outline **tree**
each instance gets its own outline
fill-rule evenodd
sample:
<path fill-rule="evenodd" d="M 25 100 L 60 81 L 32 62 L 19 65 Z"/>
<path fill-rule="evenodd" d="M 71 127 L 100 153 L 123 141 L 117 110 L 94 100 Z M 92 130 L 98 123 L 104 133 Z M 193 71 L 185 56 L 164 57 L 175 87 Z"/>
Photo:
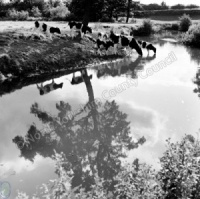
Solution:
<path fill-rule="evenodd" d="M 86 9 L 88 2 L 87 0 L 72 0 L 68 7 L 70 12 L 75 16 L 75 20 L 78 20 L 83 21 L 83 20 L 85 16 L 85 21 L 89 20 L 90 21 L 98 21 L 102 16 L 102 11 L 104 3 L 104 2 L 100 0 L 96 0 Z M 87 10 L 87 15 L 85 15 L 86 13 Z M 91 9 L 90 7 L 91 5 Z"/>
<path fill-rule="evenodd" d="M 168 7 L 165 7 L 165 1 L 164 4 L 162 2 L 161 5 L 155 3 L 146 5 L 143 5 L 144 10 L 161 10 L 168 9 Z"/>
<path fill-rule="evenodd" d="M 127 24 L 130 16 L 130 9 L 132 0 L 126 0 L 128 1 L 127 4 L 127 13 L 126 22 Z"/>
<path fill-rule="evenodd" d="M 87 0 L 85 1 L 84 14 L 82 23 L 87 26 L 91 18 L 90 15 L 90 13 L 95 2 L 95 0 Z"/>
<path fill-rule="evenodd" d="M 168 6 L 167 6 L 166 2 L 163 1 L 161 4 L 161 7 L 164 9 L 162 10 L 167 9 L 170 7 Z"/>
<path fill-rule="evenodd" d="M 117 17 L 120 13 L 125 11 L 126 5 L 126 1 L 128 0 L 105 0 L 104 3 L 103 11 L 102 11 L 104 15 L 105 15 L 109 18 L 112 19 L 115 15 L 116 19 Z"/>
<path fill-rule="evenodd" d="M 142 8 L 142 7 L 139 1 L 137 1 L 127 0 L 127 4 L 126 15 L 126 22 L 127 24 L 130 17 L 130 14 L 132 10 L 130 9 L 137 10 L 141 10 Z"/>
<path fill-rule="evenodd" d="M 173 6 L 171 6 L 171 9 L 184 9 L 186 7 L 182 4 L 177 4 Z"/>
<path fill-rule="evenodd" d="M 39 8 L 34 6 L 31 11 L 32 16 L 35 17 L 41 17 L 42 14 L 41 13 L 39 9 Z"/>

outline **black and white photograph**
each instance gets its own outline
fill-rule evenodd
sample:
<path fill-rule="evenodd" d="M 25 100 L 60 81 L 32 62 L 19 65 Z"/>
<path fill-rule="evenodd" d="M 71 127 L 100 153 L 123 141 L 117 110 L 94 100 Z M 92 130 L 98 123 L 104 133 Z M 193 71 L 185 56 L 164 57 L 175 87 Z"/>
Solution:
<path fill-rule="evenodd" d="M 0 0 L 0 199 L 200 199 L 200 0 L 81 0 Z"/>

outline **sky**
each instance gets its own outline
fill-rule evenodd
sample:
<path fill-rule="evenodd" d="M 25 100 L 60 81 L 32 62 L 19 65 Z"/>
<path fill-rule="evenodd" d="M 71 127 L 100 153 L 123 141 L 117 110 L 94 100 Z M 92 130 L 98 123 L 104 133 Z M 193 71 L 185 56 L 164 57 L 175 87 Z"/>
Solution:
<path fill-rule="evenodd" d="M 167 5 L 172 6 L 170 5 L 181 4 L 187 5 L 190 4 L 195 4 L 200 6 L 200 1 L 198 0 L 175 0 L 177 1 L 171 0 L 140 0 L 140 3 L 146 4 L 155 3 L 161 4 L 162 1 L 165 1 Z"/>

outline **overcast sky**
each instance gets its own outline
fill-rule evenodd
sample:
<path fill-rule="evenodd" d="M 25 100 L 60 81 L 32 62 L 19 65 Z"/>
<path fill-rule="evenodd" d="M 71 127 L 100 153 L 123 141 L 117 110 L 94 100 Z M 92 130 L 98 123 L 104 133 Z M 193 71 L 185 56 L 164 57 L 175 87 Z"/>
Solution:
<path fill-rule="evenodd" d="M 200 6 L 200 1 L 198 0 L 164 0 L 166 3 L 166 4 L 172 6 L 170 5 L 181 4 L 187 5 L 190 4 L 195 4 Z M 163 0 L 140 0 L 140 3 L 148 4 L 152 3 L 156 3 L 161 4 L 161 3 Z"/>

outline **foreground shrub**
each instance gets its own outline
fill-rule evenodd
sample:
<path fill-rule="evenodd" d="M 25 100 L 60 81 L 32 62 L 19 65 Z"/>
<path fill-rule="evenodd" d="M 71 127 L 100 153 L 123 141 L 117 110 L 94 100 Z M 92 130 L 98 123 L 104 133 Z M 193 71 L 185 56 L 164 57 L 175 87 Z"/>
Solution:
<path fill-rule="evenodd" d="M 54 20 L 65 20 L 66 18 L 70 13 L 70 12 L 66 6 L 62 5 L 61 5 L 59 6 L 58 6 L 54 8 L 52 8 L 49 10 L 51 19 Z"/>
<path fill-rule="evenodd" d="M 167 149 L 160 160 L 161 166 L 160 171 L 155 171 L 152 167 L 145 164 L 141 164 L 138 159 L 134 160 L 133 163 L 123 165 L 114 180 L 115 184 L 113 190 L 107 190 L 105 186 L 106 180 L 100 177 L 99 176 L 97 171 L 93 170 L 89 171 L 94 178 L 94 183 L 88 191 L 80 187 L 72 188 L 71 183 L 73 174 L 73 170 L 72 164 L 67 161 L 66 156 L 63 152 L 59 154 L 55 152 L 54 159 L 56 161 L 55 168 L 58 178 L 49 182 L 48 185 L 42 184 L 44 185 L 40 188 L 47 198 L 58 198 L 62 199 L 66 198 L 73 199 L 132 199 L 200 199 L 200 172 L 199 168 L 200 164 L 200 142 L 190 135 L 186 135 L 180 142 L 172 143 L 170 139 L 167 140 Z M 15 199 L 29 198 L 25 193 L 18 193 L 18 197 Z M 39 198 L 31 198 L 35 199 Z"/>
<path fill-rule="evenodd" d="M 187 199 L 185 198 L 195 199 L 200 198 L 200 172 L 199 168 L 200 164 L 199 162 L 200 154 L 200 144 L 198 140 L 196 140 L 192 135 L 186 135 L 181 141 L 174 144 L 170 140 L 167 140 L 168 146 L 167 144 L 167 149 L 162 158 L 160 159 L 162 168 L 160 172 L 160 179 L 162 188 L 165 193 L 167 198 L 180 199 L 178 198 Z"/>
<path fill-rule="evenodd" d="M 116 189 L 115 194 L 116 198 L 130 198 L 141 199 L 145 198 L 152 199 L 162 198 L 163 194 L 163 192 L 160 186 L 160 184 L 156 178 L 157 175 L 155 170 L 151 167 L 145 164 L 141 164 L 137 158 L 132 164 L 124 165 L 126 166 L 122 168 L 122 171 L 118 174 L 117 178 L 117 182 L 118 182 L 115 187 Z"/>
<path fill-rule="evenodd" d="M 64 153 L 59 154 L 55 153 L 54 159 L 56 160 L 55 168 L 56 172 L 59 176 L 59 178 L 52 180 L 47 185 L 45 184 L 40 188 L 45 194 L 49 198 L 54 198 L 58 197 L 61 199 L 67 198 L 72 199 L 115 199 L 130 198 L 139 199 L 143 198 L 154 199 L 158 198 L 162 199 L 162 191 L 160 187 L 159 183 L 156 178 L 156 172 L 149 166 L 145 164 L 140 164 L 137 158 L 132 164 L 126 164 L 121 170 L 115 179 L 117 183 L 114 190 L 110 191 L 106 190 L 105 185 L 106 181 L 102 178 L 95 174 L 94 184 L 89 191 L 87 191 L 80 187 L 73 188 L 70 186 L 72 178 L 73 172 L 72 170 L 67 171 L 63 168 L 69 168 L 73 166 L 66 162 L 66 158 Z M 25 193 L 19 192 L 18 191 L 18 195 L 16 199 L 23 199 L 30 198 Z M 53 190 L 51 184 L 53 180 Z M 31 198 L 34 199 L 39 199 L 37 198 Z"/>
<path fill-rule="evenodd" d="M 179 30 L 185 32 L 187 32 L 192 23 L 192 21 L 189 15 L 184 14 L 183 16 L 179 18 L 180 20 Z"/>
<path fill-rule="evenodd" d="M 189 30 L 187 32 L 183 37 L 183 42 L 184 44 L 193 46 L 200 47 L 200 24 L 196 24 L 198 25 L 194 25 L 190 26 Z"/>
<path fill-rule="evenodd" d="M 29 13 L 26 11 L 17 11 L 14 9 L 10 9 L 12 10 L 8 10 L 7 15 L 8 18 L 12 20 L 19 20 L 24 21 L 22 20 L 27 20 L 29 16 Z"/>
<path fill-rule="evenodd" d="M 133 30 L 131 34 L 135 36 L 148 36 L 152 34 L 153 32 L 153 25 L 150 19 L 146 19 L 144 20 L 143 21 L 143 22 L 141 26 L 140 26 L 136 29 L 131 29 Z"/>

